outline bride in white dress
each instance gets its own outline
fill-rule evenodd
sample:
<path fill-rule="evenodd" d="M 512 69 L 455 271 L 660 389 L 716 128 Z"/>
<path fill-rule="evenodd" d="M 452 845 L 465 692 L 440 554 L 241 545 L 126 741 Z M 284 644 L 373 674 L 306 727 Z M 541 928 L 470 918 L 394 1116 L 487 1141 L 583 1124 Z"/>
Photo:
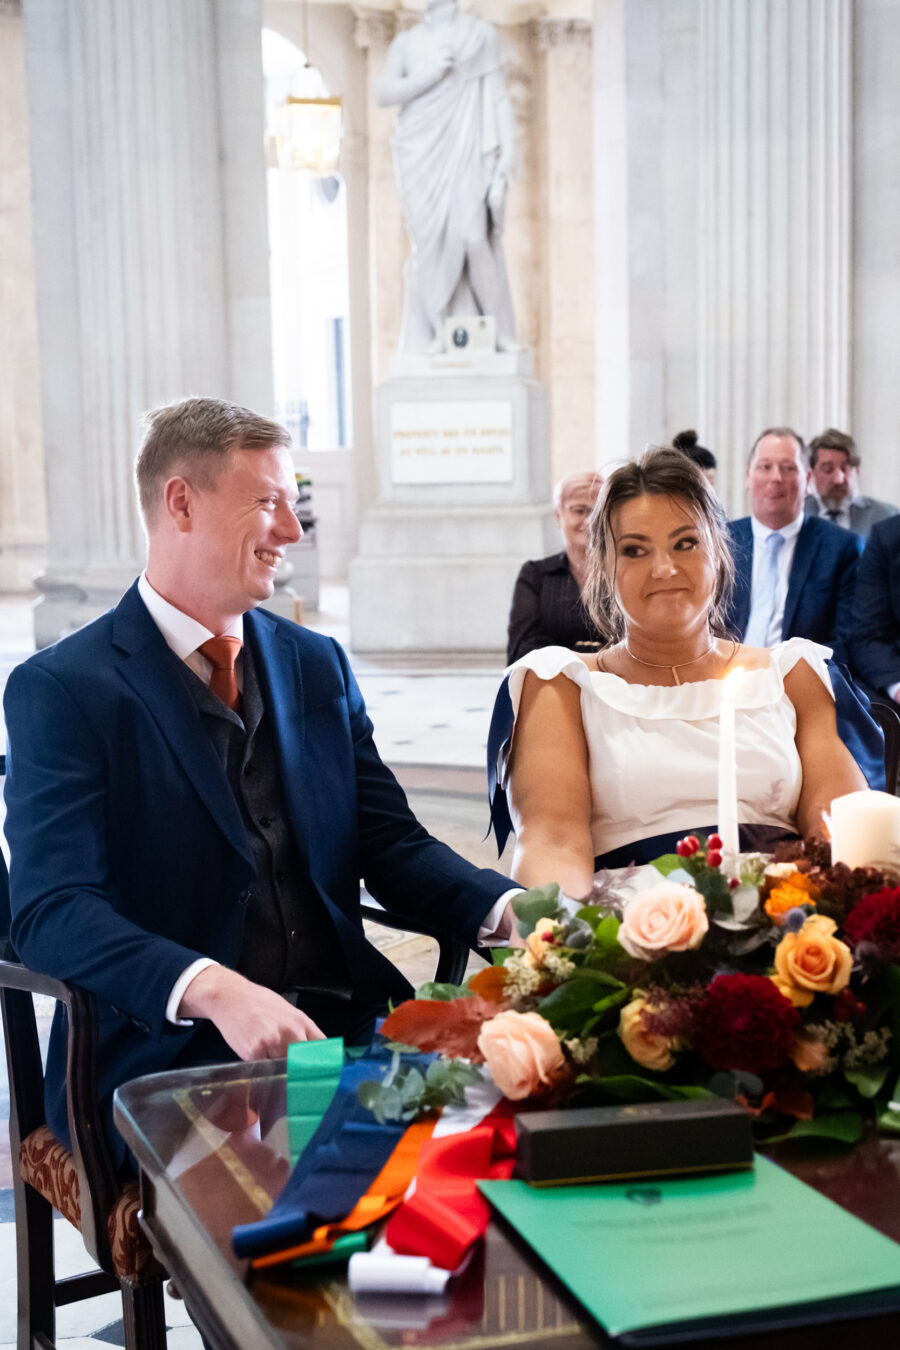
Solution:
<path fill-rule="evenodd" d="M 796 637 L 771 649 L 745 647 L 728 637 L 723 618 L 734 575 L 722 509 L 698 469 L 678 451 L 654 450 L 610 475 L 592 518 L 585 598 L 593 620 L 612 643 L 599 653 L 583 656 L 559 647 L 542 648 L 521 659 L 510 669 L 508 687 L 513 728 L 491 765 L 505 797 L 516 839 L 512 876 L 525 887 L 557 881 L 571 897 L 588 894 L 596 865 L 613 866 L 646 861 L 669 849 L 680 834 L 716 828 L 719 718 L 723 676 L 739 665 L 744 670 L 735 693 L 739 820 L 768 842 L 774 835 L 821 832 L 821 813 L 836 795 L 866 787 L 865 779 L 837 733 L 832 687 L 825 661 L 830 650 Z"/>

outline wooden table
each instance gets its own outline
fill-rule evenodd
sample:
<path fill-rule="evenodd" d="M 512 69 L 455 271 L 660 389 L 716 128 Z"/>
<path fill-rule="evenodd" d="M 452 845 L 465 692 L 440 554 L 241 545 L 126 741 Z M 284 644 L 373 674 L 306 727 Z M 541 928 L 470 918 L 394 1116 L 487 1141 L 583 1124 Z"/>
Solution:
<path fill-rule="evenodd" d="M 282 1188 L 289 1171 L 285 1100 L 285 1061 L 204 1068 L 150 1076 L 128 1084 L 116 1093 L 115 1121 L 140 1165 L 144 1226 L 157 1253 L 185 1297 L 204 1336 L 217 1350 L 352 1349 L 429 1346 L 465 1350 L 521 1346 L 534 1350 L 586 1350 L 611 1343 L 562 1286 L 503 1222 L 492 1223 L 481 1251 L 443 1297 L 350 1295 L 342 1266 L 302 1274 L 283 1266 L 260 1276 L 231 1254 L 232 1225 L 257 1219 Z M 900 1242 L 900 1142 L 872 1136 L 852 1151 L 819 1143 L 783 1146 L 773 1156 L 796 1175 Z M 900 1333 L 900 1318 L 883 1317 L 744 1338 L 706 1340 L 706 1346 L 750 1346 L 778 1350 L 825 1350 L 856 1345 L 895 1347 Z M 803 1252 L 791 1253 L 802 1289 Z"/>

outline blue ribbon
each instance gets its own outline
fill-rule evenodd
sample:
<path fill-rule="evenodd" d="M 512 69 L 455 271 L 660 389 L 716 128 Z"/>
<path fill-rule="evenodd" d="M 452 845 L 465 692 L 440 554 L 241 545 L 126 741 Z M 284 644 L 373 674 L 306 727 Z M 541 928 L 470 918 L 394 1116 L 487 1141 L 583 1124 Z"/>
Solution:
<path fill-rule="evenodd" d="M 391 1061 L 391 1051 L 375 1049 L 345 1062 L 335 1095 L 312 1138 L 298 1160 L 285 1187 L 267 1215 L 260 1220 L 233 1228 L 233 1250 L 239 1258 L 255 1258 L 309 1241 L 318 1227 L 341 1219 L 348 1214 L 384 1166 L 408 1126 L 403 1122 L 378 1123 L 370 1110 L 359 1102 L 356 1091 L 362 1082 L 380 1079 Z M 434 1055 L 404 1056 L 404 1063 L 416 1063 L 423 1069 Z"/>

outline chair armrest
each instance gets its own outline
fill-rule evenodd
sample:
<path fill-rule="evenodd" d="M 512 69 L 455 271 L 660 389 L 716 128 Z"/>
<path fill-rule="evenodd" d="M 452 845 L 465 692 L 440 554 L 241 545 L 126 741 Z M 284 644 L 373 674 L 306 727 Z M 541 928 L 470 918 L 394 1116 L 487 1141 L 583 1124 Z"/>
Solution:
<path fill-rule="evenodd" d="M 870 695 L 871 714 L 881 727 L 885 742 L 885 756 L 886 790 L 892 794 L 896 794 L 898 786 L 898 772 L 900 772 L 900 706 L 895 701 L 880 693 L 874 693 Z"/>
<path fill-rule="evenodd" d="M 0 999 L 3 1005 L 11 1096 L 10 1133 L 16 1163 L 21 1140 L 44 1122 L 42 1069 L 31 995 L 47 994 L 65 1006 L 68 1023 L 67 1079 L 67 1109 L 72 1151 L 80 1182 L 82 1238 L 89 1252 L 105 1270 L 113 1269 L 106 1221 L 121 1191 L 110 1152 L 98 1103 L 96 1079 L 97 1049 L 96 999 L 87 991 L 28 968 L 18 961 L 0 958 Z M 0 956 L 11 955 L 8 943 L 0 943 Z"/>
<path fill-rule="evenodd" d="M 435 976 L 435 982 L 461 985 L 469 958 L 470 950 L 465 942 L 421 921 L 397 916 L 373 905 L 361 904 L 360 909 L 363 918 L 386 927 L 401 931 L 414 932 L 431 938 L 438 943 L 439 954 Z"/>

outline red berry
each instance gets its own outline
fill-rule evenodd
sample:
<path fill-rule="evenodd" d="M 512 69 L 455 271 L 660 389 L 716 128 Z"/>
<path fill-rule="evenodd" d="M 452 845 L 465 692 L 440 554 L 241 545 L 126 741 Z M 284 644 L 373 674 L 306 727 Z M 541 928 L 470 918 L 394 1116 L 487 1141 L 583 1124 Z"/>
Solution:
<path fill-rule="evenodd" d="M 721 837 L 718 833 L 714 833 L 709 837 L 707 846 L 709 849 L 722 851 L 723 846 L 723 841 Z"/>
<path fill-rule="evenodd" d="M 714 868 L 719 867 L 722 861 L 722 854 L 717 850 L 707 850 L 706 860 L 709 867 Z"/>
<path fill-rule="evenodd" d="M 678 840 L 675 846 L 675 851 L 678 857 L 686 857 L 690 855 L 684 840 Z"/>
<path fill-rule="evenodd" d="M 739 887 L 740 881 L 738 877 L 733 877 L 729 879 L 729 885 L 730 889 L 735 890 Z"/>
<path fill-rule="evenodd" d="M 689 850 L 688 856 L 690 856 L 698 851 L 700 846 L 699 839 L 694 835 L 690 835 L 685 837 L 684 843 L 688 846 Z"/>

